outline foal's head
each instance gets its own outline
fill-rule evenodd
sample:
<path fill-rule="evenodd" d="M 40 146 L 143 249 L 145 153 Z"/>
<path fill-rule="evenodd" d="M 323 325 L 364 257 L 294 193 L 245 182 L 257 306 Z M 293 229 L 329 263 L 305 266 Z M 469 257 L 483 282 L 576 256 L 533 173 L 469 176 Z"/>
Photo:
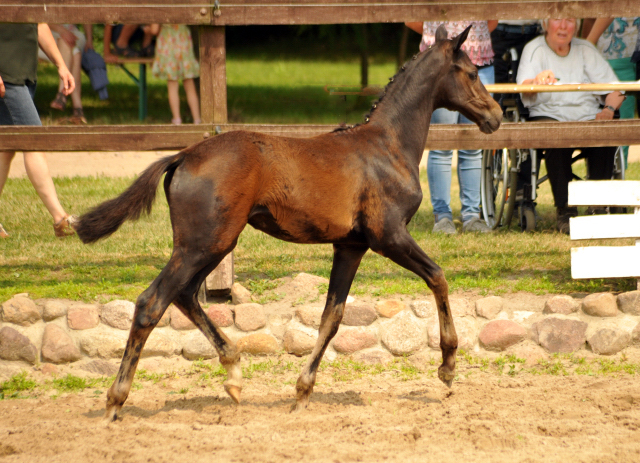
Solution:
<path fill-rule="evenodd" d="M 443 68 L 436 97 L 436 103 L 449 109 L 458 111 L 477 124 L 483 133 L 491 133 L 499 128 L 502 118 L 502 112 L 500 107 L 487 91 L 478 76 L 478 71 L 465 52 L 460 49 L 466 39 L 472 26 L 470 26 L 459 35 L 451 40 L 447 40 L 447 31 L 443 25 L 438 28 L 436 35 L 435 52 L 443 53 L 446 64 Z"/>

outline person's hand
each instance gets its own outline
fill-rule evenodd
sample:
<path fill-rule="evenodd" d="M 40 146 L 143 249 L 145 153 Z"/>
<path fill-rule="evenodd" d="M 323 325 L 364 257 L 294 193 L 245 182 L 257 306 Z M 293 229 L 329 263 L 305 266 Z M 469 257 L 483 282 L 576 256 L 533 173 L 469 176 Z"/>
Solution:
<path fill-rule="evenodd" d="M 4 98 L 5 94 L 5 86 L 3 81 L 1 77 L 0 78 L 0 98 Z"/>
<path fill-rule="evenodd" d="M 546 70 L 541 72 L 534 78 L 533 83 L 535 85 L 550 85 L 555 83 L 559 80 L 555 78 L 554 72 L 550 70 Z"/>
<path fill-rule="evenodd" d="M 613 120 L 614 116 L 614 111 L 613 111 L 607 107 L 605 107 L 600 112 L 596 114 L 595 120 Z"/>
<path fill-rule="evenodd" d="M 71 94 L 75 88 L 76 83 L 71 73 L 64 64 L 58 68 L 58 73 L 62 83 L 63 83 L 63 94 L 67 96 Z"/>

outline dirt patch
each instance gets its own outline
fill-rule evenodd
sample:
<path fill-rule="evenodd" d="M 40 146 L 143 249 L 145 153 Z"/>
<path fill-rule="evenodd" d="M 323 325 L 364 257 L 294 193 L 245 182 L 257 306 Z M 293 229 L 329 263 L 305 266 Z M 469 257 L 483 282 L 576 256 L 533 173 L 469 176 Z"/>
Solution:
<path fill-rule="evenodd" d="M 178 375 L 155 382 L 138 380 L 124 407 L 121 420 L 106 426 L 101 422 L 106 394 L 104 388 L 59 396 L 0 401 L 0 461 L 13 462 L 125 461 L 130 462 L 208 462 L 212 461 L 267 462 L 301 461 L 314 462 L 382 461 L 405 462 L 593 462 L 614 460 L 619 463 L 640 461 L 640 384 L 637 375 L 603 376 L 564 376 L 536 375 L 522 371 L 513 377 L 482 371 L 477 365 L 459 364 L 459 378 L 450 391 L 430 373 L 428 360 L 418 378 L 405 381 L 390 372 L 347 380 L 329 371 L 321 371 L 308 410 L 298 414 L 288 413 L 294 400 L 294 382 L 300 370 L 300 359 L 286 356 L 274 360 L 294 363 L 295 367 L 285 371 L 255 373 L 246 381 L 241 405 L 236 405 L 226 396 L 218 379 L 203 383 L 199 374 L 188 373 L 188 362 L 177 359 L 144 359 L 141 366 L 151 371 L 179 371 Z M 640 351 L 631 352 L 638 360 Z"/>

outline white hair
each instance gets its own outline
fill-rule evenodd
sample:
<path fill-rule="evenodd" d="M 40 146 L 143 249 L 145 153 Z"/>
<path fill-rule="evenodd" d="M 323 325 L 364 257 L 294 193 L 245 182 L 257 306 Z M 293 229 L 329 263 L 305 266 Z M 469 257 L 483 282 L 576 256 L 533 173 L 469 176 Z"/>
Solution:
<path fill-rule="evenodd" d="M 540 22 L 542 29 L 546 34 L 548 27 L 549 18 L 547 18 L 545 19 L 540 20 Z M 576 33 L 579 31 L 581 23 L 581 19 L 575 18 L 566 18 L 569 19 L 574 19 L 576 22 Z"/>

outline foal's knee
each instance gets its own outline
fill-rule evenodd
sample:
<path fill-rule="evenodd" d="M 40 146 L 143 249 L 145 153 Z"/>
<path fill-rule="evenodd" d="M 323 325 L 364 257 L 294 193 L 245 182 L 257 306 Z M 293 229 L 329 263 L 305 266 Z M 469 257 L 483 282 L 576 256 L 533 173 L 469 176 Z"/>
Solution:
<path fill-rule="evenodd" d="M 143 293 L 137 298 L 134 318 L 133 322 L 135 327 L 142 329 L 155 327 L 165 311 L 158 305 L 156 297 L 154 296 L 150 296 Z"/>

